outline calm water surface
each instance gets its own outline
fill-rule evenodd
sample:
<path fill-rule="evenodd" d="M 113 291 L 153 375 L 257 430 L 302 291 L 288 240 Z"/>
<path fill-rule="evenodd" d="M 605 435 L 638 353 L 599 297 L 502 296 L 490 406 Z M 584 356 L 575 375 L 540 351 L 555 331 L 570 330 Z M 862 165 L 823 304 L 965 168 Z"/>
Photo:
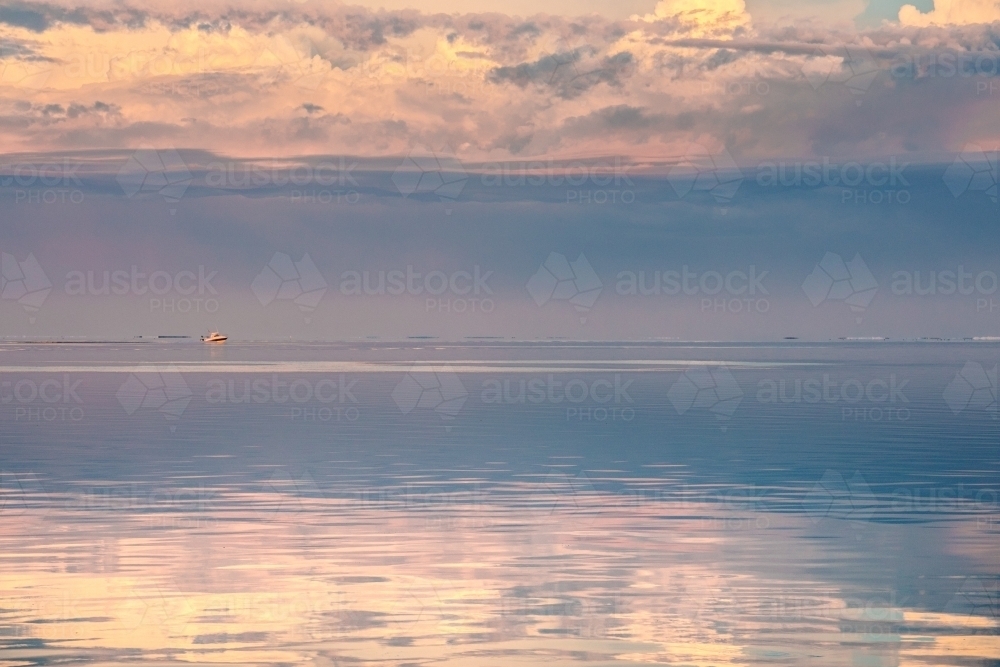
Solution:
<path fill-rule="evenodd" d="M 285 345 L 140 344 L 0 345 L 0 665 L 144 663 L 465 665 L 622 664 L 997 665 L 1000 658 L 1000 451 L 995 344 L 584 345 Z"/>

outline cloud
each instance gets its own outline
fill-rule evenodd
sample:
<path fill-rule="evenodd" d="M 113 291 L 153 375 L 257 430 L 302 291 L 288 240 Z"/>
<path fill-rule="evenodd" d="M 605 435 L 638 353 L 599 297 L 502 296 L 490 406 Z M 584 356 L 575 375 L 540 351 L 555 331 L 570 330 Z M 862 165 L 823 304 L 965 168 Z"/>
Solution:
<path fill-rule="evenodd" d="M 921 65 L 942 54 L 998 60 L 996 30 L 984 24 L 924 28 L 886 24 L 864 31 L 807 21 L 778 26 L 751 20 L 742 0 L 663 0 L 651 14 L 626 20 L 544 15 L 521 18 L 496 13 L 453 15 L 291 3 L 276 12 L 271 3 L 253 0 L 235 9 L 221 2 L 158 4 L 89 3 L 83 8 L 68 0 L 63 4 L 38 3 L 0 19 L 0 139 L 11 152 L 139 146 L 198 147 L 233 156 L 327 154 L 402 156 L 417 146 L 451 150 L 462 160 L 488 160 L 524 156 L 564 157 L 582 155 L 679 156 L 689 144 L 725 145 L 737 161 L 820 151 L 874 154 L 906 150 L 953 151 L 968 142 L 995 144 L 995 127 L 968 77 L 941 77 Z M 924 109 L 941 127 L 921 129 L 912 109 Z M 860 61 L 864 85 L 856 85 Z"/>
<path fill-rule="evenodd" d="M 0 7 L 0 23 L 27 28 L 34 31 L 42 31 L 47 27 L 48 23 L 44 14 L 30 9 L 12 6 Z"/>
<path fill-rule="evenodd" d="M 992 23 L 1000 20 L 1000 0 L 934 0 L 934 9 L 927 13 L 922 13 L 914 5 L 904 5 L 899 12 L 899 20 L 902 25 L 924 27 L 934 25 L 963 24 Z"/>
<path fill-rule="evenodd" d="M 490 72 L 491 81 L 499 83 L 508 81 L 522 88 L 530 84 L 551 88 L 562 98 L 573 98 L 602 83 L 613 85 L 620 85 L 622 77 L 627 77 L 634 62 L 630 53 L 622 52 L 611 55 L 601 55 L 595 48 L 581 47 L 569 51 L 547 54 L 535 62 L 521 64 L 511 67 L 499 67 Z"/>
<path fill-rule="evenodd" d="M 684 30 L 699 36 L 721 33 L 730 33 L 749 27 L 751 22 L 744 0 L 659 0 L 653 14 L 644 16 L 643 21 L 676 21 Z"/>

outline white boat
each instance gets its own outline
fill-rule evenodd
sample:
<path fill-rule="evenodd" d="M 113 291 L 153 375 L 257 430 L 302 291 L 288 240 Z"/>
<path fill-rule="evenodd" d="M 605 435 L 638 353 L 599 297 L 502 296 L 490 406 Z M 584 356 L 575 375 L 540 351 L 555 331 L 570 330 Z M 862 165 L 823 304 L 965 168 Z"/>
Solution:
<path fill-rule="evenodd" d="M 208 336 L 202 336 L 201 340 L 206 343 L 224 343 L 228 337 L 218 332 L 209 332 Z"/>

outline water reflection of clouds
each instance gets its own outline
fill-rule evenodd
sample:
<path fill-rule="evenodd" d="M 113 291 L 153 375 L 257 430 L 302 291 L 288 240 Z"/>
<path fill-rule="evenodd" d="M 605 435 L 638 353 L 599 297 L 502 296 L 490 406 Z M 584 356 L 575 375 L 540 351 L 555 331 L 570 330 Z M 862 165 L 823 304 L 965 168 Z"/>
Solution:
<path fill-rule="evenodd" d="M 552 484 L 522 485 L 516 505 L 491 497 L 427 507 L 308 495 L 289 500 L 286 489 L 219 489 L 212 495 L 211 522 L 152 523 L 140 507 L 110 512 L 81 503 L 25 510 L 8 521 L 0 580 L 5 635 L 41 642 L 24 654 L 53 660 L 74 655 L 114 660 L 129 656 L 206 662 L 301 663 L 313 657 L 464 664 L 501 659 L 510 662 L 586 660 L 710 664 L 803 659 L 822 654 L 824 664 L 896 664 L 988 658 L 1000 651 L 998 618 L 968 610 L 925 610 L 897 593 L 867 585 L 868 545 L 838 523 L 819 535 L 809 516 L 743 506 L 664 501 L 625 504 L 592 489 L 553 502 Z M 964 557 L 989 567 L 990 532 L 957 518 L 953 521 L 917 526 L 923 540 L 946 541 Z M 819 576 L 831 568 L 842 572 L 860 569 L 854 581 Z M 913 527 L 887 526 L 886 539 L 895 539 Z"/>

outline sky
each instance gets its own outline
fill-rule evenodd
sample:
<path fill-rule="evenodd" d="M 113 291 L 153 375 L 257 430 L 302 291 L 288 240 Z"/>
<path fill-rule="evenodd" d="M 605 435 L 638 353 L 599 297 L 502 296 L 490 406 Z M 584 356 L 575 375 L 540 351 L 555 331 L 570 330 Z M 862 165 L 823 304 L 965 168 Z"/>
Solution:
<path fill-rule="evenodd" d="M 476 0 L 366 0 L 358 4 L 276 0 L 232 2 L 0 2 L 0 252 L 4 252 L 0 336 L 37 338 L 196 335 L 216 326 L 241 339 L 498 338 L 769 340 L 786 338 L 999 336 L 998 260 L 997 149 L 1000 142 L 1000 0 L 876 1 L 663 0 L 511 2 L 499 7 Z M 396 270 L 411 282 L 391 293 Z M 158 271 L 156 295 L 142 287 Z"/>

